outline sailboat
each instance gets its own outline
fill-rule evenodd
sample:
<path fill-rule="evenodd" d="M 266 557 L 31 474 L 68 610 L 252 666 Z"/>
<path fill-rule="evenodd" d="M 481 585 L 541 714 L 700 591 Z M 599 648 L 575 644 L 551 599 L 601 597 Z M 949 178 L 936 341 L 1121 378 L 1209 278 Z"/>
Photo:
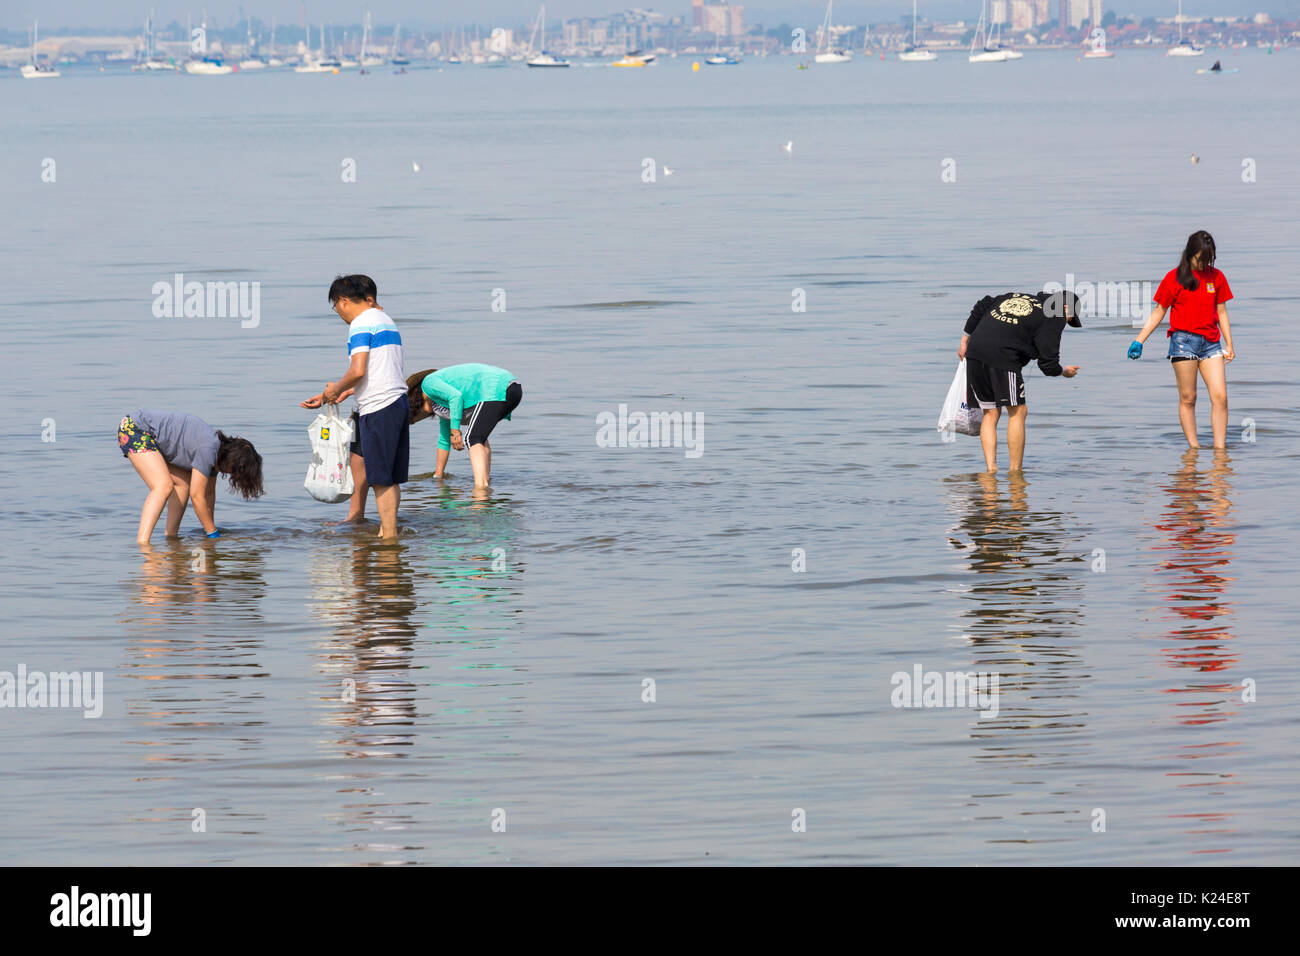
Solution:
<path fill-rule="evenodd" d="M 365 14 L 363 33 L 359 62 L 362 67 L 383 65 L 384 61 L 383 58 L 369 54 L 368 49 L 371 26 L 371 14 L 368 9 Z"/>
<path fill-rule="evenodd" d="M 985 24 L 986 4 L 982 3 L 980 18 L 979 18 L 968 58 L 971 63 L 1005 62 L 1008 58 L 1006 51 L 992 46 Z"/>
<path fill-rule="evenodd" d="M 542 48 L 538 55 L 529 57 L 525 62 L 529 68 L 567 68 L 571 65 L 568 60 L 560 57 L 556 57 L 544 51 L 545 41 L 545 5 L 543 4 L 540 9 L 533 34 L 529 42 L 529 52 L 533 47 L 533 39 L 538 36 L 539 30 L 541 38 L 540 48 Z"/>
<path fill-rule="evenodd" d="M 720 46 L 720 34 L 715 40 L 715 50 L 705 58 L 706 65 L 739 65 L 741 61 L 739 57 L 722 53 Z"/>
<path fill-rule="evenodd" d="M 400 22 L 396 24 L 393 41 L 393 54 L 390 60 L 390 65 L 401 66 L 410 65 L 410 60 L 401 53 L 400 40 Z"/>
<path fill-rule="evenodd" d="M 917 44 L 916 36 L 917 18 L 917 0 L 913 0 L 913 32 L 911 44 L 898 54 L 900 60 L 906 62 L 929 62 L 937 60 L 937 53 Z"/>
<path fill-rule="evenodd" d="M 1087 42 L 1087 47 L 1083 54 L 1084 58 L 1112 58 L 1116 55 L 1113 50 L 1108 50 L 1106 46 L 1106 32 L 1104 28 L 1098 27 L 1092 31 Z"/>
<path fill-rule="evenodd" d="M 1204 54 L 1204 49 L 1195 45 L 1192 41 L 1183 38 L 1183 23 L 1182 0 L 1179 0 L 1178 11 L 1179 40 L 1177 45 L 1167 51 L 1167 56 L 1178 56 L 1182 57 L 1199 56 Z"/>
<path fill-rule="evenodd" d="M 307 24 L 306 51 L 300 65 L 294 67 L 294 73 L 338 73 L 340 69 L 338 61 L 327 59 L 324 55 L 325 41 L 324 26 L 321 27 L 321 40 L 322 48 L 320 56 L 315 56 L 311 53 L 310 32 L 310 24 Z"/>
<path fill-rule="evenodd" d="M 19 73 L 25 79 L 57 78 L 61 75 L 58 71 L 47 65 L 43 65 L 38 62 L 37 46 L 38 24 L 34 18 L 32 30 L 32 47 L 31 62 L 22 66 Z"/>
<path fill-rule="evenodd" d="M 269 57 L 267 61 L 268 66 L 273 68 L 285 65 L 283 59 L 277 57 L 275 53 L 275 44 L 276 22 L 273 17 L 270 39 L 269 50 Z"/>
<path fill-rule="evenodd" d="M 828 48 L 823 51 L 823 47 L 828 45 L 832 14 L 833 0 L 828 0 L 828 6 L 822 27 L 818 45 L 818 50 L 814 58 L 815 62 L 819 64 L 828 64 L 849 62 L 852 57 L 851 52 L 840 49 L 834 49 Z"/>
<path fill-rule="evenodd" d="M 185 62 L 184 67 L 186 72 L 192 75 L 227 75 L 233 73 L 235 68 L 224 63 L 221 57 L 205 55 L 201 57 L 193 57 Z M 206 44 L 207 25 L 206 20 L 206 11 L 201 19 L 202 35 Z M 206 45 L 202 51 L 196 51 L 206 53 Z M 193 37 L 192 30 L 189 35 Z"/>
<path fill-rule="evenodd" d="M 1022 59 L 1024 54 L 1017 50 L 1005 46 L 1001 41 L 1001 28 L 1002 24 L 998 23 L 993 25 L 990 41 L 986 46 L 986 49 L 990 48 L 1004 53 L 1007 60 Z"/>
<path fill-rule="evenodd" d="M 251 27 L 251 17 L 246 20 L 246 45 L 248 53 L 247 57 L 239 62 L 239 70 L 254 70 L 265 69 L 268 65 L 265 60 L 252 54 L 254 45 Z"/>
<path fill-rule="evenodd" d="M 152 10 L 145 23 L 145 47 L 141 59 L 131 67 L 132 71 L 137 72 L 163 71 L 176 72 L 178 68 L 172 63 L 164 59 L 157 53 L 153 23 L 154 12 Z"/>

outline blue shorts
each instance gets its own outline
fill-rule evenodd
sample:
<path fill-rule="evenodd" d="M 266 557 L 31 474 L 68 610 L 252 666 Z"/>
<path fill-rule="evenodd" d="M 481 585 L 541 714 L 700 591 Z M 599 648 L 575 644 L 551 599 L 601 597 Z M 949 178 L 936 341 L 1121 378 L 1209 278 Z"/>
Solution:
<path fill-rule="evenodd" d="M 1224 355 L 1223 341 L 1211 341 L 1199 334 L 1182 331 L 1173 331 L 1169 338 L 1168 358 L 1172 360 L 1177 359 L 1191 359 L 1200 361 Z"/>
<path fill-rule="evenodd" d="M 401 395 L 387 406 L 373 413 L 360 415 L 358 421 L 361 452 L 364 459 L 366 478 L 369 485 L 383 487 L 404 483 L 408 480 L 410 412 L 407 396 Z"/>

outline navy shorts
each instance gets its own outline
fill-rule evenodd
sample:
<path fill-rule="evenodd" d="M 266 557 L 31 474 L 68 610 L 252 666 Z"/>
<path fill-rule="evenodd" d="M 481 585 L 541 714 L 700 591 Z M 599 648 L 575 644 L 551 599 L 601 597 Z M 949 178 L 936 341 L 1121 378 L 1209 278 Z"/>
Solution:
<path fill-rule="evenodd" d="M 369 485 L 383 487 L 404 483 L 408 480 L 410 411 L 407 396 L 401 395 L 387 406 L 375 412 L 358 416 L 361 452 L 364 459 L 366 478 Z"/>

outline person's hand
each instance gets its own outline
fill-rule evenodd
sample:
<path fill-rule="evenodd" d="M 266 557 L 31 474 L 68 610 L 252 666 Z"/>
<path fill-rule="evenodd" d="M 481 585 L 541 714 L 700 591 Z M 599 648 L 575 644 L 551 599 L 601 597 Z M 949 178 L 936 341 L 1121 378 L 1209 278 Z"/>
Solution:
<path fill-rule="evenodd" d="M 1066 378 L 1072 378 L 1076 376 L 1080 368 L 1079 366 L 1069 366 L 1064 368 L 1062 375 Z"/>
<path fill-rule="evenodd" d="M 221 535 L 219 529 L 215 529 L 211 532 L 207 533 L 205 536 L 206 538 L 211 539 L 219 538 Z"/>
<path fill-rule="evenodd" d="M 300 403 L 300 407 L 312 409 L 321 407 L 323 399 L 323 395 L 317 394 Z"/>
<path fill-rule="evenodd" d="M 964 360 L 966 356 L 968 338 L 967 336 L 963 336 L 959 344 L 958 352 L 957 352 L 959 360 Z"/>
<path fill-rule="evenodd" d="M 322 393 L 322 399 L 325 404 L 338 404 L 339 398 L 334 382 L 328 382 Z"/>
<path fill-rule="evenodd" d="M 1225 346 L 1224 352 L 1225 364 L 1231 362 L 1235 357 L 1235 351 L 1230 344 Z"/>
<path fill-rule="evenodd" d="M 464 445 L 463 438 L 459 430 L 451 430 L 449 437 L 450 444 L 456 451 L 464 450 Z"/>
<path fill-rule="evenodd" d="M 1139 340 L 1134 340 L 1130 346 L 1127 353 L 1128 358 L 1132 360 L 1140 359 L 1143 351 L 1143 345 Z"/>

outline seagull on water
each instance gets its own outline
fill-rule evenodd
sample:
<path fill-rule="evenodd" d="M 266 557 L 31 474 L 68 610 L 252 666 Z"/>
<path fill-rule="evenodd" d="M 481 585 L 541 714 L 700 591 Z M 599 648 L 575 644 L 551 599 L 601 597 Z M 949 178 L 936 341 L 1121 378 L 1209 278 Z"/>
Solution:
<path fill-rule="evenodd" d="M 1198 155 L 1192 154 L 1190 157 L 1190 163 L 1194 165 L 1199 163 L 1200 159 Z"/>
<path fill-rule="evenodd" d="M 413 161 L 412 164 L 413 171 L 418 173 L 420 170 L 420 166 L 418 162 Z"/>
<path fill-rule="evenodd" d="M 792 153 L 793 149 L 793 141 L 789 140 L 783 147 L 784 151 L 788 153 Z"/>
<path fill-rule="evenodd" d="M 665 176 L 672 176 L 676 171 L 672 169 L 665 165 L 664 164 L 663 171 Z"/>

